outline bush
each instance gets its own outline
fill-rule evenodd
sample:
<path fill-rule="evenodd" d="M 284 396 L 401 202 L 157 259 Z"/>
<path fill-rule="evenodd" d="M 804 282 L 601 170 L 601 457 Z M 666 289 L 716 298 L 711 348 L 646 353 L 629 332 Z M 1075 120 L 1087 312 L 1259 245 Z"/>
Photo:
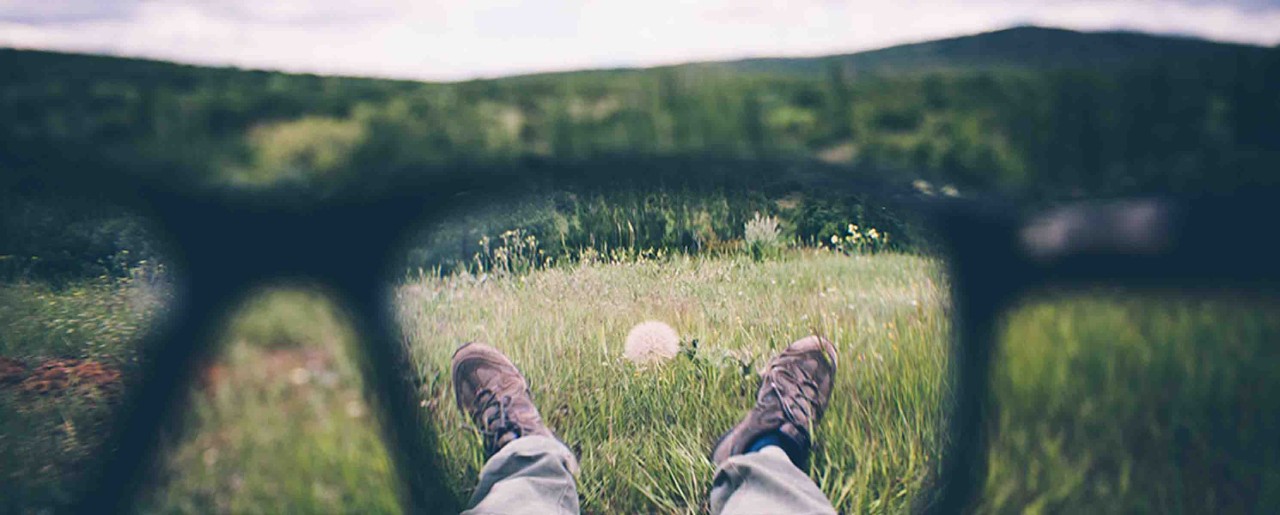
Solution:
<path fill-rule="evenodd" d="M 762 215 L 757 211 L 751 220 L 747 221 L 744 226 L 744 242 L 745 248 L 752 258 L 759 261 L 769 258 L 777 257 L 781 252 L 783 245 L 779 221 L 776 217 Z"/>

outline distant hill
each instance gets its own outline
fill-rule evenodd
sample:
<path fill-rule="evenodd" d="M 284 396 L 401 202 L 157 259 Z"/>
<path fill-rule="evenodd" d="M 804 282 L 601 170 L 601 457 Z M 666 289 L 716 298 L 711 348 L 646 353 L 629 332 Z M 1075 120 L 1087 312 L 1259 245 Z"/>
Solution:
<path fill-rule="evenodd" d="M 0 190 L 45 181 L 55 172 L 108 178 L 123 173 L 184 183 L 229 184 L 250 187 L 298 183 L 340 189 L 373 176 L 417 176 L 459 165 L 501 165 L 531 158 L 571 162 L 600 158 L 726 157 L 745 160 L 799 159 L 820 161 L 868 174 L 1049 197 L 1088 191 L 1103 194 L 1232 188 L 1280 179 L 1280 49 L 1135 33 L 1092 33 L 1034 27 L 1018 28 L 837 56 L 740 60 L 634 69 L 592 70 L 445 83 L 335 77 L 195 66 L 131 59 L 0 48 Z"/>
<path fill-rule="evenodd" d="M 834 62 L 855 73 L 907 74 L 924 72 L 1011 69 L 1053 70 L 1122 68 L 1155 63 L 1199 63 L 1231 61 L 1241 58 L 1256 58 L 1270 50 L 1264 47 L 1211 41 L 1186 37 L 1127 32 L 1087 32 L 1032 26 L 1022 26 L 990 32 L 852 53 L 810 57 L 772 57 L 694 63 L 650 68 L 740 72 L 785 75 L 812 75 L 825 73 Z M 0 62 L 9 73 L 81 73 L 89 71 L 138 77 L 186 80 L 227 72 L 280 75 L 275 72 L 186 65 L 143 59 L 0 48 Z M 595 75 L 614 76 L 646 71 L 640 68 L 612 68 L 522 75 L 522 79 L 575 75 Z M 405 86 L 417 82 L 379 79 L 362 80 Z M 314 80 L 319 77 L 307 74 L 282 74 Z"/>
<path fill-rule="evenodd" d="M 745 72 L 792 74 L 821 74 L 834 61 L 855 72 L 901 73 L 987 69 L 1101 69 L 1132 66 L 1147 63 L 1178 61 L 1199 63 L 1262 54 L 1267 48 L 1180 37 L 1127 32 L 1081 32 L 1062 29 L 1026 26 L 991 32 L 892 47 L 849 54 L 801 58 L 760 58 L 695 65 Z"/>

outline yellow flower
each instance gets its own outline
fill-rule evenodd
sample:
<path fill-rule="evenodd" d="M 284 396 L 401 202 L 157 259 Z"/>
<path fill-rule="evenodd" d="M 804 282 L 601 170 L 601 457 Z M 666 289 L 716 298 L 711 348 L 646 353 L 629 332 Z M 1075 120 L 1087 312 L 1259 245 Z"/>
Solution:
<path fill-rule="evenodd" d="M 839 243 L 840 239 L 838 235 L 833 234 L 830 240 L 832 245 L 833 244 L 834 245 Z"/>

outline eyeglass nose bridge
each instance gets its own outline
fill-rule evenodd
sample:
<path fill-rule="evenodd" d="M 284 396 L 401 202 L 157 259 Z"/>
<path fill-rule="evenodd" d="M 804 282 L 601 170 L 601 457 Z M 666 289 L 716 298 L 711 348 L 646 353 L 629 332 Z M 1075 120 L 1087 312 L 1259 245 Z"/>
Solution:
<path fill-rule="evenodd" d="M 190 277 L 217 277 L 222 282 L 265 280 L 281 277 L 304 277 L 324 281 L 344 281 L 347 276 L 366 280 L 384 272 L 392 252 L 405 233 L 418 221 L 431 214 L 431 203 L 388 202 L 376 204 L 349 205 L 305 210 L 254 206 L 247 208 L 222 205 L 159 209 L 157 219 L 167 237 L 175 243 L 176 259 Z"/>

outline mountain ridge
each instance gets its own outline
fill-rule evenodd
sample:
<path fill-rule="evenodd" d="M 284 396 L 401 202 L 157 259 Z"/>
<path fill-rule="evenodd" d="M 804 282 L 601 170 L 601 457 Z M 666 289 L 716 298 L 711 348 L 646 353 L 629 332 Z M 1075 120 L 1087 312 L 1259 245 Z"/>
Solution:
<path fill-rule="evenodd" d="M 1024 25 L 991 31 L 855 52 L 802 57 L 751 57 L 739 59 L 691 62 L 653 66 L 592 68 L 578 70 L 529 73 L 453 81 L 438 81 L 353 75 L 332 75 L 229 66 L 213 66 L 135 57 L 0 47 L 0 57 L 55 58 L 66 61 L 112 60 L 143 65 L 167 65 L 190 69 L 232 71 L 250 73 L 270 73 L 327 78 L 434 84 L 446 84 L 554 77 L 585 74 L 627 73 L 667 69 L 778 75 L 811 75 L 823 73 L 834 63 L 855 73 L 884 73 L 895 74 L 994 69 L 1060 69 L 1121 66 L 1164 61 L 1233 58 L 1243 53 L 1260 53 L 1268 51 L 1268 47 L 1210 40 L 1186 36 L 1124 31 L 1084 31 L 1029 25 Z"/>
<path fill-rule="evenodd" d="M 792 73 L 817 73 L 836 62 L 855 71 L 898 73 L 1005 68 L 1045 69 L 1066 68 L 1102 68 L 1146 62 L 1166 61 L 1172 58 L 1201 60 L 1234 56 L 1240 52 L 1255 53 L 1267 52 L 1267 47 L 1237 43 L 1221 42 L 1185 36 L 1156 34 L 1131 31 L 1084 31 L 1027 25 L 979 33 L 892 46 L 858 52 L 807 57 L 772 58 L 768 57 L 724 61 L 704 64 L 721 66 L 738 72 L 785 71 Z"/>

